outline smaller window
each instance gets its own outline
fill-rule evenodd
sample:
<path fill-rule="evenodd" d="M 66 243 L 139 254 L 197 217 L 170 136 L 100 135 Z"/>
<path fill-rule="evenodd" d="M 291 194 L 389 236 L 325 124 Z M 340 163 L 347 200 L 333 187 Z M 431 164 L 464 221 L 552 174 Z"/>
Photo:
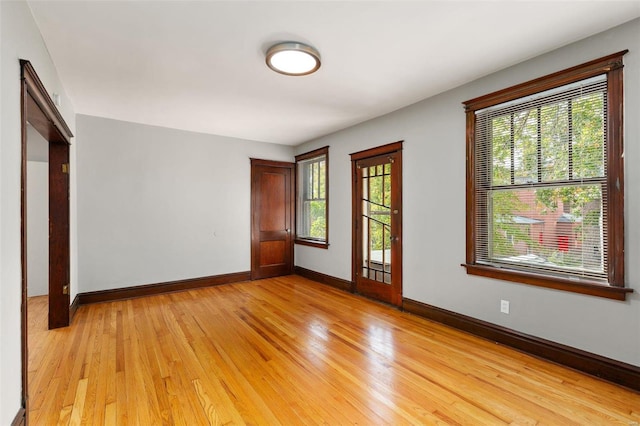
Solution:
<path fill-rule="evenodd" d="M 324 248 L 328 247 L 328 146 L 295 157 L 297 174 L 296 231 L 296 243 Z"/>

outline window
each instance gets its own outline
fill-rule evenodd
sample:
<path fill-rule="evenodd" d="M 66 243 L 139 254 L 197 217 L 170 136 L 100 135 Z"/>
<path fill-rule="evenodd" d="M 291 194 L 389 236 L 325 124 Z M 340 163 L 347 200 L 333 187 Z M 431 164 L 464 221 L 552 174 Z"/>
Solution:
<path fill-rule="evenodd" d="M 467 122 L 467 248 L 466 263 L 467 273 L 546 287 L 623 300 L 630 289 L 624 287 L 624 269 L 622 101 L 622 58 L 625 51 L 516 86 L 465 102 Z"/>
<path fill-rule="evenodd" d="M 328 248 L 328 146 L 307 153 L 296 156 L 297 184 L 296 224 L 296 243 L 324 248 Z"/>

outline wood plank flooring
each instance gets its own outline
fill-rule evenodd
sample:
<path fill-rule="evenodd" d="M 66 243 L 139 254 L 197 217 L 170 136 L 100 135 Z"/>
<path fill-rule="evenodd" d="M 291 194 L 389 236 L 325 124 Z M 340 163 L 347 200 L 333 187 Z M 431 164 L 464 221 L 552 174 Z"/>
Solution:
<path fill-rule="evenodd" d="M 31 425 L 194 425 L 247 424 L 268 425 L 327 424 L 331 425 L 432 424 L 490 425 L 498 424 L 607 425 L 636 425 L 640 423 L 640 395 L 630 391 L 400 311 L 296 276 L 290 276 L 80 307 L 70 328 L 46 331 L 46 297 L 32 298 L 29 303 L 29 417 Z"/>

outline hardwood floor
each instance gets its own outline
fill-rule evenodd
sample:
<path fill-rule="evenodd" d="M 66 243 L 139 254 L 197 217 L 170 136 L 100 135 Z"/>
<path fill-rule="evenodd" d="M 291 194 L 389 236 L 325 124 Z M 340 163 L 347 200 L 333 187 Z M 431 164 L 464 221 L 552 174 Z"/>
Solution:
<path fill-rule="evenodd" d="M 467 425 L 520 424 L 637 425 L 640 421 L 640 395 L 630 391 L 446 327 L 296 276 L 289 276 L 80 307 L 70 328 L 46 331 L 46 296 L 29 300 L 29 361 L 30 425 L 79 424 L 104 425 L 309 424 L 463 424 Z"/>

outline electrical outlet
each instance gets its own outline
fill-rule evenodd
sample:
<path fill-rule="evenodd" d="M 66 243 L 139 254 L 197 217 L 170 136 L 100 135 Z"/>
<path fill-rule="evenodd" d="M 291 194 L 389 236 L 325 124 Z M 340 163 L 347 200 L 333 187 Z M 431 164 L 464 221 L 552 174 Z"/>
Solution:
<path fill-rule="evenodd" d="M 507 300 L 501 300 L 500 307 L 501 314 L 502 313 L 509 314 L 510 310 L 510 302 Z"/>

